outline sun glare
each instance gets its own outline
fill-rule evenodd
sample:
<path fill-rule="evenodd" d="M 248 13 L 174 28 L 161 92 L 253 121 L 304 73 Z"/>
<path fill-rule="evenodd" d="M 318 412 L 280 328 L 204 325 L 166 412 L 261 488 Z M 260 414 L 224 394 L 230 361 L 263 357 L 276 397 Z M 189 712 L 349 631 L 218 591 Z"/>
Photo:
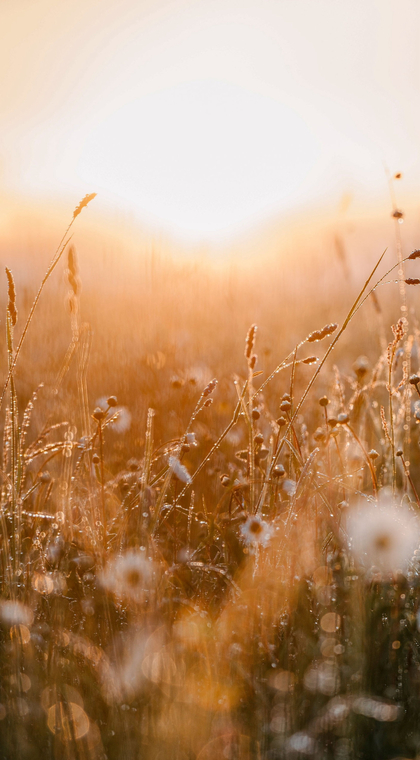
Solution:
<path fill-rule="evenodd" d="M 118 195 L 137 212 L 163 226 L 168 225 L 185 236 L 222 236 L 240 227 L 254 222 L 299 198 L 316 162 L 319 150 L 317 139 L 303 119 L 286 105 L 257 93 L 220 81 L 205 80 L 181 84 L 129 102 L 96 125 L 86 141 L 79 160 L 78 172 L 88 186 Z"/>
<path fill-rule="evenodd" d="M 405 191 L 416 192 L 420 160 L 418 145 L 418 2 L 404 1 L 406 12 L 395 14 L 392 2 L 352 4 L 350 14 L 342 3 L 276 0 L 214 0 L 203 4 L 188 0 L 119 0 L 61 0 L 40 0 L 36 3 L 0 3 L 0 27 L 6 30 L 0 51 L 2 142 L 0 148 L 0 187 L 33 198 L 74 198 L 91 188 L 100 194 L 101 214 L 106 207 L 128 211 L 144 228 L 195 242 L 229 242 L 236 233 L 246 234 L 256 223 L 311 207 L 334 208 L 343 192 L 352 194 L 360 206 L 387 193 L 383 164 L 404 172 Z"/>

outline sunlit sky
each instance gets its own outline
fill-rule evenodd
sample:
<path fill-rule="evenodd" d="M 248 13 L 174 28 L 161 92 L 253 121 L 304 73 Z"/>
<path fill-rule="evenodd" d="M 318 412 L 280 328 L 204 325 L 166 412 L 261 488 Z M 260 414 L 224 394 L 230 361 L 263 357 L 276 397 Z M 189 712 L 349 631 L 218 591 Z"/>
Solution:
<path fill-rule="evenodd" d="M 404 173 L 405 191 L 420 192 L 420 0 L 37 0 L 0 0 L 0 191 L 28 197 L 73 198 L 96 190 L 100 209 L 126 208 L 143 222 L 190 239 L 217 240 L 260 221 L 308 205 L 337 203 L 342 192 L 353 193 L 361 202 L 381 196 L 386 188 L 384 165 Z"/>

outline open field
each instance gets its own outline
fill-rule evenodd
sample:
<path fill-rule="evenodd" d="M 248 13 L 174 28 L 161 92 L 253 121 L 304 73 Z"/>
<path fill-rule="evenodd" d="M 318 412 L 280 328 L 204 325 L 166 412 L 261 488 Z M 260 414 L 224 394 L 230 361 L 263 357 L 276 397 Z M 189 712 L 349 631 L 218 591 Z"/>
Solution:
<path fill-rule="evenodd" d="M 0 258 L 9 269 L 2 288 L 2 397 L 0 668 L 0 758 L 146 760 L 272 760 L 291 758 L 386 760 L 420 757 L 419 510 L 420 506 L 419 439 L 420 401 L 418 301 L 420 270 L 417 215 L 413 212 L 402 225 L 386 211 L 383 222 L 313 225 L 277 242 L 274 236 L 258 256 L 236 254 L 227 260 L 179 257 L 145 244 L 140 256 L 118 254 L 117 242 L 91 250 L 76 228 L 91 209 L 78 208 L 74 220 L 75 238 L 58 250 L 31 318 L 32 305 L 51 259 L 44 252 L 48 236 L 33 240 L 27 251 L 11 237 L 0 239 Z"/>

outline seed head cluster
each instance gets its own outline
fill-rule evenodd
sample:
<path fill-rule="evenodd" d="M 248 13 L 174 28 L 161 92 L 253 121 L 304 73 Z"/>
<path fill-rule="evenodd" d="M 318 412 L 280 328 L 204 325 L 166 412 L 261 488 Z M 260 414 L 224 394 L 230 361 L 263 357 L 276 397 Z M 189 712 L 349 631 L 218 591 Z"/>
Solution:
<path fill-rule="evenodd" d="M 8 284 L 8 304 L 7 308 L 12 326 L 14 327 L 17 322 L 16 293 L 14 279 L 11 271 L 6 266 L 6 273 Z"/>
<path fill-rule="evenodd" d="M 339 325 L 335 323 L 331 323 L 324 326 L 321 330 L 317 330 L 310 333 L 306 340 L 310 343 L 313 342 L 319 341 L 328 336 L 334 333 L 338 326 Z"/>

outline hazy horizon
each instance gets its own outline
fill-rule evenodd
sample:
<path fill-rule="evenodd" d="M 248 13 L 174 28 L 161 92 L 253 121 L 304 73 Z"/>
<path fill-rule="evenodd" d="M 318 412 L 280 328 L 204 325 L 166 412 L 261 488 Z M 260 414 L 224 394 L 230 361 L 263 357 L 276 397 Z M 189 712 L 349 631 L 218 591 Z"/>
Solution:
<path fill-rule="evenodd" d="M 217 246 L 267 222 L 313 207 L 331 213 L 345 193 L 358 206 L 389 203 L 384 166 L 404 174 L 402 192 L 414 202 L 417 196 L 420 159 L 418 140 L 420 63 L 417 41 L 420 25 L 420 7 L 414 0 L 346 3 L 273 0 L 228 0 L 196 4 L 189 0 L 134 2 L 40 0 L 36 3 L 19 0 L 1 5 L 0 102 L 3 135 L 0 144 L 0 193 L 29 199 L 56 198 L 59 203 L 95 191 L 106 213 L 114 207 L 144 226 L 192 246 L 202 241 Z"/>

